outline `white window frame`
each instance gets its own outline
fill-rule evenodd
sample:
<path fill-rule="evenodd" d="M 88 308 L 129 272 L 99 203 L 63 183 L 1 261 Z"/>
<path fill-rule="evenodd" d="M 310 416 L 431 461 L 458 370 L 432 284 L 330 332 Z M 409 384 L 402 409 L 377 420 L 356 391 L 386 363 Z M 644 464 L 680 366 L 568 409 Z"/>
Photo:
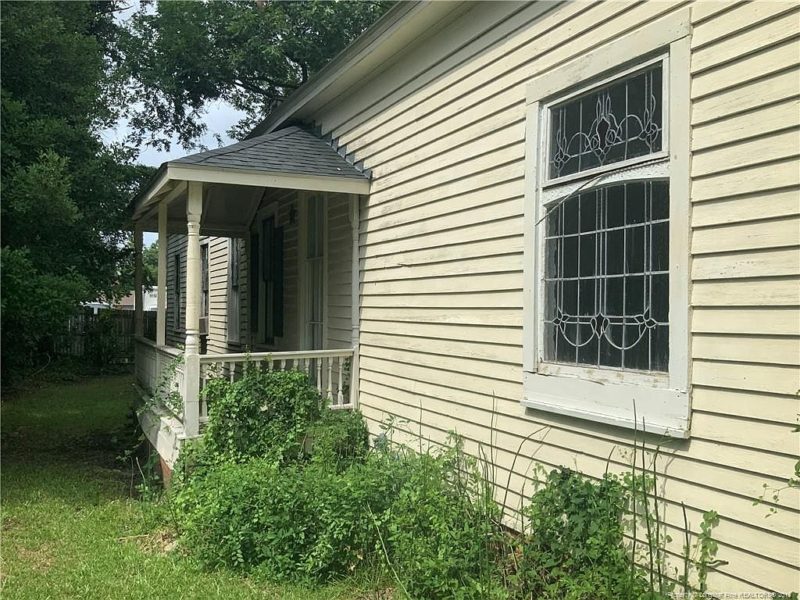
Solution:
<path fill-rule="evenodd" d="M 228 238 L 228 289 L 227 314 L 227 342 L 239 345 L 241 338 L 241 255 L 240 240 L 237 238 Z M 237 275 L 237 284 L 235 289 L 233 285 L 233 275 L 235 269 L 239 271 Z M 238 256 L 238 261 L 234 261 L 234 255 Z"/>
<path fill-rule="evenodd" d="M 683 9 L 532 80 L 527 86 L 526 129 L 523 363 L 523 405 L 528 408 L 674 437 L 688 437 L 690 429 L 690 304 L 689 300 L 690 170 L 690 12 Z M 669 373 L 657 373 L 555 364 L 543 360 L 542 324 L 544 303 L 542 285 L 545 210 L 566 195 L 609 183 L 656 178 L 668 179 L 670 191 L 670 222 Z M 549 108 L 605 83 L 622 77 L 663 60 L 663 101 L 665 108 L 661 152 L 623 161 L 555 179 L 549 179 Z"/>

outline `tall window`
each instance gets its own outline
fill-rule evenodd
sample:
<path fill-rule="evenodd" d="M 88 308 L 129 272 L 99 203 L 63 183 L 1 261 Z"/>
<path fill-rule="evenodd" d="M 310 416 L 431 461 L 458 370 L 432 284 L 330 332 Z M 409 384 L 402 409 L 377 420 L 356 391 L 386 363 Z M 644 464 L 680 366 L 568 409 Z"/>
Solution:
<path fill-rule="evenodd" d="M 643 177 L 622 166 L 634 160 L 661 155 L 663 134 L 662 65 L 661 60 L 639 72 L 620 78 L 546 109 L 549 129 L 548 185 L 556 185 L 566 177 L 588 171 L 616 174 L 618 181 L 608 185 L 586 186 L 585 191 L 565 193 L 546 207 L 545 232 L 543 360 L 558 363 L 661 372 L 669 370 L 669 182 L 658 175 Z"/>
<path fill-rule="evenodd" d="M 227 314 L 227 337 L 229 342 L 234 343 L 239 343 L 240 339 L 240 305 L 241 301 L 240 294 L 240 241 L 235 238 L 230 238 L 228 242 L 229 246 L 228 257 L 228 291 Z"/>
<path fill-rule="evenodd" d="M 689 65 L 688 18 L 670 23 L 648 25 L 629 40 L 614 41 L 532 81 L 528 87 L 527 133 L 524 358 L 524 404 L 529 408 L 685 437 L 689 429 L 688 355 Z M 623 67 L 608 67 L 625 56 Z"/>

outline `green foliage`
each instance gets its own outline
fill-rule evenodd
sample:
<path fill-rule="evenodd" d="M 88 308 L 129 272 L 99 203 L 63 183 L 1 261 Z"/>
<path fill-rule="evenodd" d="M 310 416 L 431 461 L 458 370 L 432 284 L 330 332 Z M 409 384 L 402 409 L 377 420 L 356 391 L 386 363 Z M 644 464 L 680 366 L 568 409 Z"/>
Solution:
<path fill-rule="evenodd" d="M 344 410 L 324 410 L 319 420 L 310 427 L 309 434 L 311 459 L 321 468 L 331 468 L 337 471 L 342 471 L 356 462 L 363 462 L 369 449 L 369 432 L 360 413 L 356 411 Z"/>
<path fill-rule="evenodd" d="M 301 85 L 379 17 L 393 3 L 386 1 L 243 2 L 236 0 L 219 0 L 212 2 L 144 2 L 128 22 L 119 46 L 123 59 L 120 63 L 120 75 L 127 83 L 130 124 L 134 130 L 134 141 L 168 149 L 174 135 L 184 147 L 190 147 L 206 130 L 202 110 L 211 102 L 226 101 L 247 115 L 232 134 L 238 138 L 245 134 L 291 92 Z"/>
<path fill-rule="evenodd" d="M 273 580 L 326 580 L 349 575 L 374 555 L 377 542 L 377 533 L 370 516 L 370 510 L 383 511 L 392 494 L 397 479 L 389 463 L 375 459 L 354 466 L 342 473 L 296 465 L 280 468 L 267 459 L 253 459 L 245 463 L 222 463 L 211 469 L 202 477 L 190 479 L 175 495 L 176 510 L 185 546 L 206 565 L 212 567 L 223 566 L 257 571 Z"/>
<path fill-rule="evenodd" d="M 209 421 L 204 436 L 204 445 L 209 457 L 237 462 L 256 457 L 266 458 L 276 464 L 299 460 L 304 456 L 305 442 L 310 424 L 319 419 L 322 401 L 316 389 L 310 385 L 305 374 L 298 371 L 279 371 L 261 370 L 257 364 L 247 364 L 242 377 L 232 382 L 223 377 L 211 379 L 203 391 L 208 407 Z"/>
<path fill-rule="evenodd" d="M 498 525 L 499 509 L 492 499 L 489 486 L 476 469 L 476 465 L 463 454 L 458 441 L 441 454 L 403 454 L 396 457 L 401 463 L 405 472 L 405 481 L 386 515 L 388 557 L 404 590 L 414 598 L 439 599 L 507 598 L 503 589 L 499 569 L 498 543 L 500 536 Z"/>
<path fill-rule="evenodd" d="M 519 580 L 525 593 L 537 598 L 550 599 L 595 599 L 638 598 L 646 590 L 646 583 L 632 565 L 624 543 L 622 517 L 631 500 L 627 489 L 617 477 L 608 474 L 597 483 L 566 468 L 550 472 L 543 487 L 534 494 L 524 512 L 528 524 L 521 548 Z"/>
<path fill-rule="evenodd" d="M 132 152 L 121 147 L 105 147 L 100 130 L 112 123 L 116 115 L 113 105 L 116 91 L 108 75 L 109 55 L 115 43 L 117 28 L 113 19 L 116 2 L 76 2 L 8 2 L 3 4 L 2 41 L 3 71 L 0 105 L 2 140 L 0 147 L 0 174 L 3 191 L 2 216 L 3 323 L 2 366 L 4 379 L 41 359 L 45 338 L 67 325 L 64 315 L 70 315 L 80 302 L 121 295 L 130 290 L 130 277 L 121 276 L 129 267 L 131 258 L 126 208 L 134 189 L 152 170 L 131 165 Z"/>
<path fill-rule="evenodd" d="M 49 336 L 65 330 L 78 302 L 85 297 L 90 286 L 88 281 L 81 274 L 67 272 L 62 274 L 42 273 L 35 268 L 30 252 L 27 248 L 17 249 L 7 247 L 0 250 L 0 286 L 2 290 L 0 308 L 3 318 L 2 328 L 3 378 L 7 384 L 15 368 L 30 364 L 33 355 L 47 350 L 44 344 Z"/>

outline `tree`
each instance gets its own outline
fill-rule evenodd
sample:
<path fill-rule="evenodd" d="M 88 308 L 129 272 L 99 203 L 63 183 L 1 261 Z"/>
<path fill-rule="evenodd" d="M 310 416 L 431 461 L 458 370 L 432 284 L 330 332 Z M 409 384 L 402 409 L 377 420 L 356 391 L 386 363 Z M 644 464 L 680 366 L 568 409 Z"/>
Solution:
<path fill-rule="evenodd" d="M 6 376 L 13 367 L 33 361 L 45 338 L 66 325 L 66 318 L 83 301 L 123 294 L 121 274 L 131 262 L 130 235 L 126 230 L 127 203 L 150 169 L 131 165 L 135 153 L 122 147 L 105 147 L 98 132 L 116 119 L 115 100 L 117 89 L 109 73 L 111 48 L 115 45 L 114 2 L 4 2 L 2 13 L 3 74 L 0 95 L 2 122 L 1 167 L 3 203 L 0 259 L 2 271 L 2 349 L 3 371 Z"/>
<path fill-rule="evenodd" d="M 168 149 L 173 135 L 188 150 L 206 130 L 202 118 L 204 109 L 210 102 L 224 100 L 247 115 L 230 133 L 239 139 L 289 94 L 300 86 L 378 18 L 393 2 L 384 1 L 328 1 L 314 0 L 298 2 L 215 0 L 201 2 L 144 2 L 128 22 L 119 44 L 122 59 L 120 75 L 127 85 L 130 124 L 134 130 L 132 141 Z"/>

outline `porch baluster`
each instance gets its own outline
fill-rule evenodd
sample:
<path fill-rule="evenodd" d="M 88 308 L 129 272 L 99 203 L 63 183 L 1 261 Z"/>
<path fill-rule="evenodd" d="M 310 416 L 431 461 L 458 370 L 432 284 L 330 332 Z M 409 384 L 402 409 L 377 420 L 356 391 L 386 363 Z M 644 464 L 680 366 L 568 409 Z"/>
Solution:
<path fill-rule="evenodd" d="M 337 404 L 341 406 L 344 402 L 343 395 L 344 373 L 344 360 L 341 356 L 337 359 L 338 365 L 338 370 L 337 393 Z"/>
<path fill-rule="evenodd" d="M 327 358 L 327 397 L 329 400 L 333 400 L 332 389 L 332 374 L 333 358 Z"/>

